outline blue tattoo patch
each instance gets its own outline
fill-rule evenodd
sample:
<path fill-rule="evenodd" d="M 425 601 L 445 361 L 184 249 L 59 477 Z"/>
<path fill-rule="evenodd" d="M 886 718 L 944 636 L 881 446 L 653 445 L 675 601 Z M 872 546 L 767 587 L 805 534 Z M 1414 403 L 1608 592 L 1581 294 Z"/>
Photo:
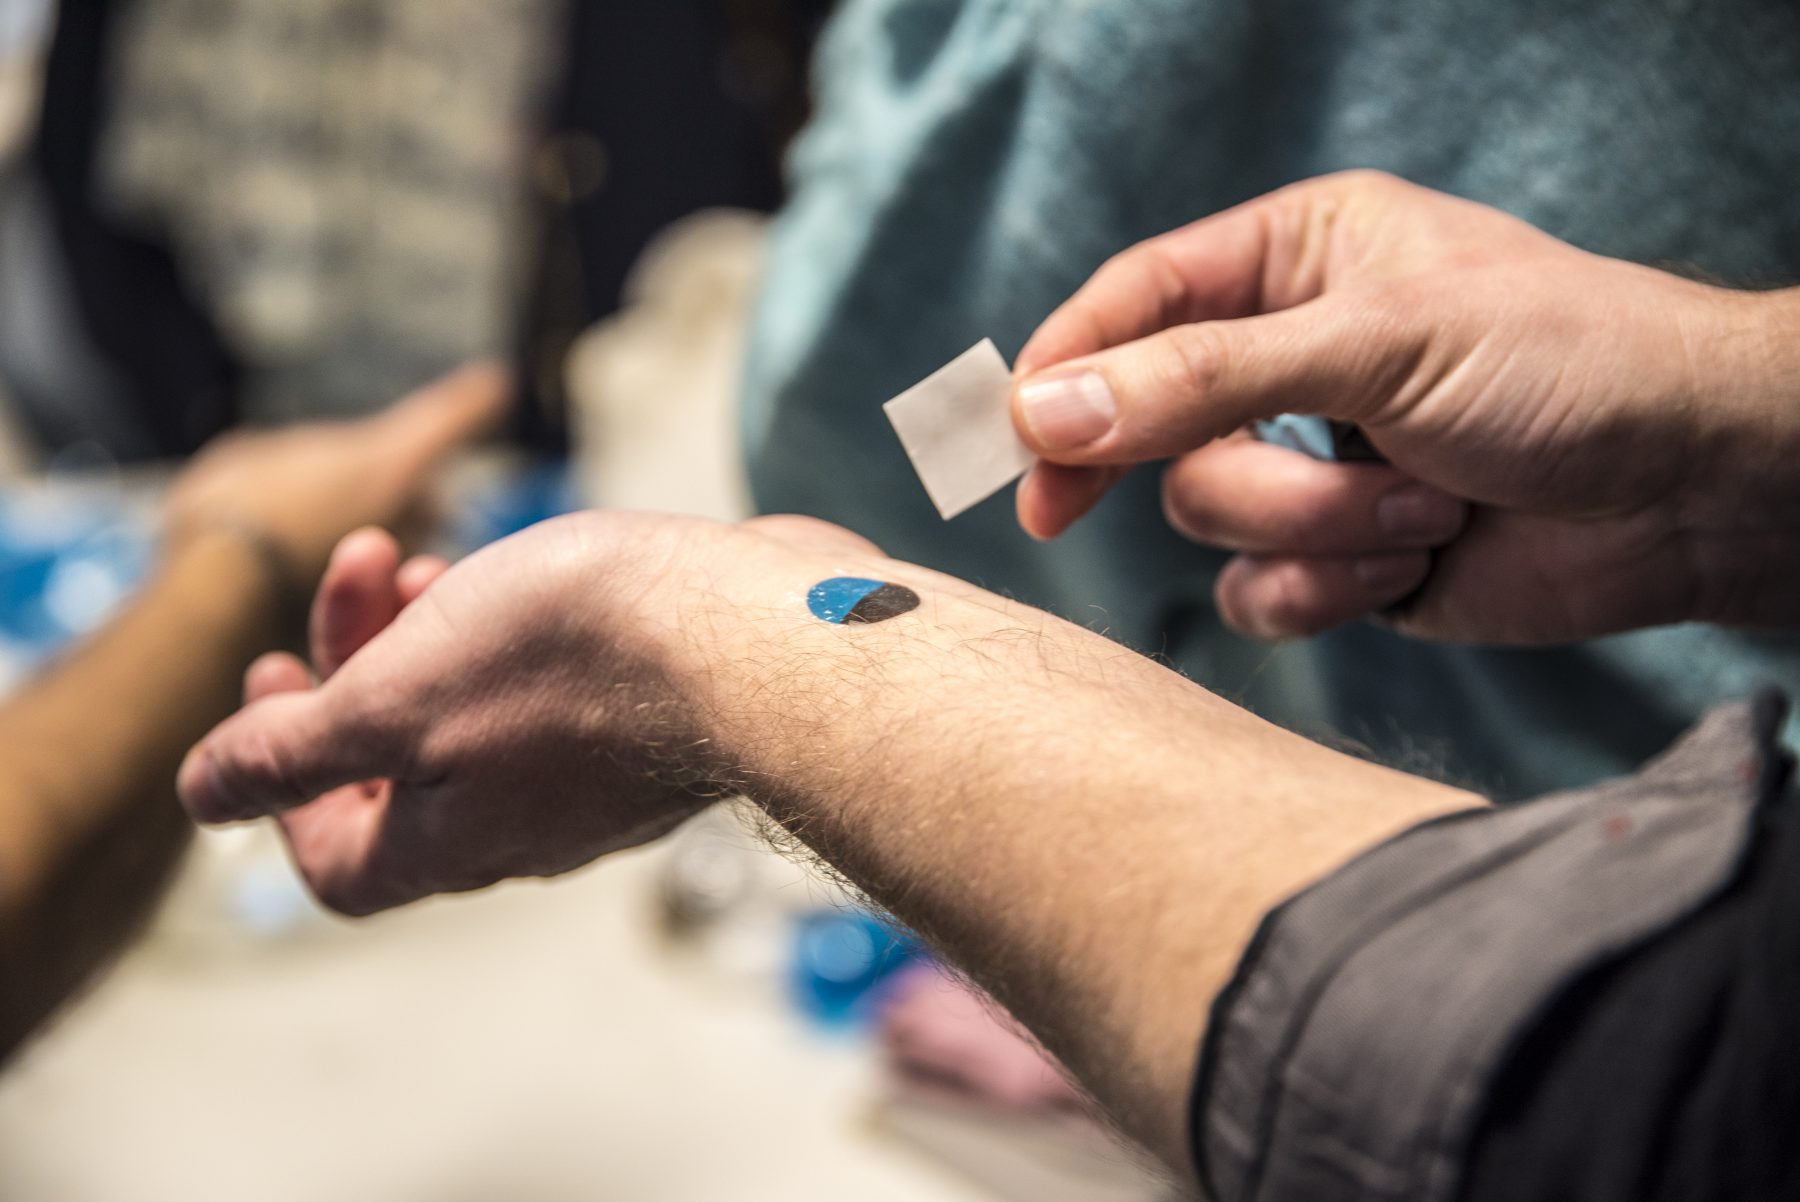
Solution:
<path fill-rule="evenodd" d="M 834 578 L 815 585 L 808 593 L 808 607 L 816 618 L 834 624 L 872 624 L 893 618 L 916 609 L 920 603 L 920 597 L 909 588 L 876 580 L 859 578 Z"/>

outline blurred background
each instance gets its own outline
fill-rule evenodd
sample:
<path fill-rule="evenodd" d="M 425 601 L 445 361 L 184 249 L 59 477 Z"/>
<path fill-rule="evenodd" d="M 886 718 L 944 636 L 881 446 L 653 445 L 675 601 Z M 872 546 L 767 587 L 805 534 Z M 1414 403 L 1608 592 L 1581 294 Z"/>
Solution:
<path fill-rule="evenodd" d="M 807 114 L 806 64 L 827 0 L 0 0 L 0 695 L 114 614 L 155 558 L 158 499 L 183 460 L 224 430 L 370 413 L 462 361 L 492 356 L 513 366 L 522 394 L 504 438 L 455 464 L 434 545 L 456 555 L 564 509 L 593 504 L 741 517 L 749 507 L 736 445 L 734 382 L 768 214 L 780 203 L 780 154 Z M 762 842 L 742 816 L 721 808 L 659 847 L 550 884 L 515 885 L 352 924 L 324 916 L 294 879 L 272 830 L 244 828 L 202 835 L 150 930 L 119 967 L 0 1072 L 0 1198 L 29 1202 L 572 1199 L 1148 1200 L 1166 1196 L 1029 1047 L 907 938 Z"/>

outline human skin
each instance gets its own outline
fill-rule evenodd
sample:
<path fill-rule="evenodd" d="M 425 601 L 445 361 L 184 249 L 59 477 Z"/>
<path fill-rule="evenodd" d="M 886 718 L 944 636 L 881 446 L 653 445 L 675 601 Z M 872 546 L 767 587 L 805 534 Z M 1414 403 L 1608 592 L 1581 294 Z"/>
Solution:
<path fill-rule="evenodd" d="M 171 491 L 164 548 L 148 582 L 115 619 L 0 706 L 0 1059 L 12 1050 L 137 930 L 166 884 L 192 830 L 171 786 L 186 748 L 239 703 L 244 669 L 260 651 L 294 637 L 286 619 L 300 613 L 335 541 L 363 522 L 397 522 L 423 502 L 432 469 L 446 454 L 498 420 L 506 404 L 507 383 L 491 369 L 473 369 L 448 378 L 374 419 L 233 436 L 204 451 L 178 478 Z"/>
<path fill-rule="evenodd" d="M 1018 358 L 1014 424 L 1045 460 L 1020 485 L 1019 520 L 1036 537 L 1057 536 L 1133 465 L 1162 459 L 1167 520 L 1191 538 L 1238 552 L 1217 581 L 1219 613 L 1236 629 L 1267 638 L 1302 636 L 1376 613 L 1412 636 L 1480 643 L 1548 644 L 1683 620 L 1789 630 L 1800 622 L 1800 300 L 1800 289 L 1752 294 L 1582 252 L 1495 210 L 1363 171 L 1296 185 L 1122 252 L 1044 323 Z M 1358 424 L 1391 466 L 1320 463 L 1245 436 L 1249 423 L 1288 412 Z"/>
<path fill-rule="evenodd" d="M 1205 1013 L 1269 907 L 1381 840 L 1426 818 L 1482 805 L 1477 797 L 1328 750 L 1267 724 L 1105 638 L 951 578 L 885 558 L 853 534 L 800 518 L 733 526 L 649 515 L 581 514 L 542 525 L 481 552 L 449 570 L 317 688 L 263 696 L 202 741 L 183 766 L 179 787 L 192 814 L 210 823 L 307 812 L 324 795 L 334 812 L 293 841 L 297 866 L 324 902 L 356 915 L 516 876 L 552 875 L 657 837 L 722 794 L 743 794 L 988 988 L 1061 1058 L 1128 1130 L 1185 1170 L 1185 1108 Z M 808 613 L 808 588 L 834 576 L 863 576 L 909 586 L 923 599 L 917 610 L 874 625 L 829 625 Z M 294 663 L 263 664 L 284 689 L 301 685 Z"/>

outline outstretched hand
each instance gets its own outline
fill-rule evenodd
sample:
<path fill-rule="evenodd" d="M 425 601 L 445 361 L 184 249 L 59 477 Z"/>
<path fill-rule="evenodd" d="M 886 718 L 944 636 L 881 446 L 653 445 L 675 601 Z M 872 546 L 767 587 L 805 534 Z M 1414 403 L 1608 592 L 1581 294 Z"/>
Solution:
<path fill-rule="evenodd" d="M 736 528 L 697 520 L 589 513 L 553 520 L 485 549 L 452 568 L 429 557 L 402 562 L 397 542 L 379 529 L 358 531 L 338 546 L 320 588 L 311 623 L 314 674 L 291 654 L 265 655 L 246 674 L 246 707 L 190 752 L 178 782 L 187 809 L 204 823 L 276 816 L 301 874 L 323 903 L 346 914 L 369 914 L 437 893 L 477 889 L 510 877 L 557 875 L 605 854 L 656 839 L 708 804 L 724 788 L 702 694 L 682 653 L 692 642 L 683 591 L 724 574 L 760 582 L 775 564 L 798 578 L 813 561 L 865 563 L 879 553 L 854 535 L 808 519 L 765 519 Z"/>

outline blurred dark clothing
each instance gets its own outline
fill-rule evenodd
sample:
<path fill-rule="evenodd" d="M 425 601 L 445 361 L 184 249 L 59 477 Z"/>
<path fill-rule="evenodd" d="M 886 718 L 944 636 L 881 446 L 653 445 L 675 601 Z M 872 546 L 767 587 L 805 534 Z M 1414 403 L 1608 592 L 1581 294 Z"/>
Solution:
<path fill-rule="evenodd" d="M 536 378 L 525 381 L 529 403 L 521 414 L 522 428 L 532 441 L 559 440 L 564 411 L 562 363 L 569 345 L 582 328 L 618 307 L 628 271 L 648 240 L 674 220 L 703 208 L 725 206 L 772 212 L 782 200 L 780 154 L 806 115 L 808 59 L 832 0 L 687 0 L 683 2 L 574 0 L 568 13 L 570 58 L 563 79 L 550 104 L 549 135 L 537 166 L 541 216 L 521 361 L 536 368 Z"/>
<path fill-rule="evenodd" d="M 68 287 L 91 348 L 107 360 L 113 385 L 151 439 L 154 455 L 186 455 L 232 421 L 240 371 L 199 297 L 194 294 L 162 240 L 152 232 L 131 229 L 105 215 L 97 204 L 94 178 L 107 110 L 106 79 L 112 52 L 112 34 L 124 4 L 116 0 L 61 0 L 47 66 L 39 127 L 32 157 Z M 54 405 L 57 398 L 26 396 L 25 412 Z"/>
<path fill-rule="evenodd" d="M 725 205 L 769 211 L 781 200 L 779 155 L 804 106 L 805 59 L 828 0 L 568 0 L 549 43 L 560 62 L 536 127 L 525 133 L 515 182 L 528 218 L 505 253 L 527 273 L 514 336 L 525 394 L 514 435 L 534 449 L 559 450 L 564 438 L 562 355 L 579 330 L 617 307 L 627 269 L 649 238 L 671 222 L 702 208 Z M 230 335 L 234 318 L 192 263 L 182 261 L 176 232 L 108 203 L 99 173 L 109 127 L 115 118 L 117 70 L 136 0 L 63 0 L 47 66 L 44 105 L 30 165 L 81 331 L 117 383 L 118 401 L 148 435 L 114 448 L 121 455 L 183 456 L 243 415 L 245 390 L 255 365 Z M 30 396 L 31 381 L 11 380 L 28 413 L 58 406 L 58 396 Z M 109 443 L 106 430 L 51 429 L 40 421 L 40 434 L 53 441 L 85 436 Z M 381 4 L 370 0 L 370 29 L 380 27 Z"/>
<path fill-rule="evenodd" d="M 1767 692 L 1752 702 L 1722 708 L 1637 775 L 1519 805 L 1462 814 L 1424 824 L 1374 849 L 1271 913 L 1215 1007 L 1194 1097 L 1195 1153 L 1212 1198 L 1307 1202 L 1378 1198 L 1401 1202 L 1719 1202 L 1800 1197 L 1800 1156 L 1789 1133 L 1800 1114 L 1800 873 L 1800 831 L 1791 757 L 1778 743 L 1786 702 Z"/>

